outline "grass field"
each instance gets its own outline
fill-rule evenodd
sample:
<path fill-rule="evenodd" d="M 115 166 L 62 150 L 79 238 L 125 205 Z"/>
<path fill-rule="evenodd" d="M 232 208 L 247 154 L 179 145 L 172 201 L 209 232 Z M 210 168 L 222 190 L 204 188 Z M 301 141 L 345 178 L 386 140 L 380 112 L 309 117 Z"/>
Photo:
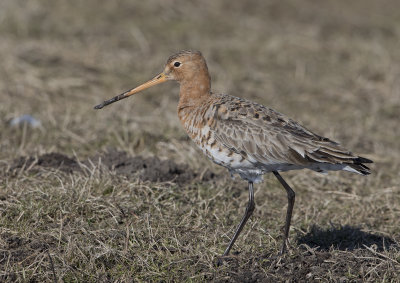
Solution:
<path fill-rule="evenodd" d="M 2 0 L 0 7 L 0 282 L 180 282 L 214 281 L 219 282 L 400 282 L 400 1 L 375 0 L 333 1 L 294 0 L 284 1 L 155 1 L 98 1 Z M 291 247 L 286 255 L 279 260 L 270 259 L 279 252 L 287 202 L 285 192 L 273 176 L 266 175 L 263 183 L 255 186 L 256 209 L 233 249 L 232 256 L 220 267 L 215 267 L 215 261 L 225 248 L 244 211 L 247 201 L 247 184 L 239 179 L 232 180 L 226 170 L 210 163 L 187 137 L 177 117 L 178 85 L 173 83 L 161 85 L 99 111 L 93 110 L 93 106 L 151 78 L 162 70 L 168 56 L 182 49 L 198 49 L 206 57 L 213 81 L 213 90 L 253 100 L 282 112 L 318 133 L 338 141 L 355 153 L 374 160 L 368 178 L 340 171 L 324 175 L 305 170 L 281 174 L 297 193 L 290 235 Z M 42 122 L 40 128 L 27 125 L 11 126 L 9 121 L 27 113 Z"/>

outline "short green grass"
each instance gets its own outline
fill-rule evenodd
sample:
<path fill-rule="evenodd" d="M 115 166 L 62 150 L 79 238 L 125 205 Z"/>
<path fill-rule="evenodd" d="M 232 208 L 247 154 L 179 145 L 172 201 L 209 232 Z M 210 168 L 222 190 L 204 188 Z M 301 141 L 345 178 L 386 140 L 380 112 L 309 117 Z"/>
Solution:
<path fill-rule="evenodd" d="M 284 1 L 206 2 L 184 1 L 84 1 L 18 1 L 4 0 L 0 8 L 0 281 L 17 282 L 147 282 L 152 281 L 225 282 L 314 282 L 399 282 L 400 262 L 400 145 L 399 141 L 400 105 L 400 50 L 400 6 L 397 1 Z M 356 153 L 374 160 L 371 176 L 366 177 L 340 172 L 323 175 L 307 171 L 282 173 L 297 193 L 290 236 L 291 247 L 287 255 L 277 260 L 273 258 L 279 252 L 286 202 L 285 192 L 272 176 L 265 176 L 265 182 L 256 186 L 256 209 L 233 249 L 232 256 L 220 267 L 215 267 L 215 259 L 222 253 L 243 213 L 247 200 L 246 182 L 232 179 L 227 172 L 208 161 L 186 136 L 176 116 L 178 86 L 173 83 L 158 86 L 132 98 L 98 111 L 93 110 L 94 105 L 150 78 L 161 71 L 168 56 L 182 49 L 198 49 L 205 54 L 213 80 L 213 90 L 254 100 L 288 115 L 318 133 L 338 141 Z M 70 173 L 55 166 L 34 165 L 23 168 L 14 166 L 20 156 L 37 157 L 54 151 L 81 161 L 114 149 L 126 152 L 130 155 L 154 156 L 186 164 L 198 177 L 185 183 L 144 181 L 104 169 L 96 162 L 80 164 L 82 169 Z M 28 113 L 42 122 L 42 127 L 33 129 L 27 126 L 9 127 L 10 119 Z M 205 180 L 199 176 L 211 172 L 216 176 Z"/>

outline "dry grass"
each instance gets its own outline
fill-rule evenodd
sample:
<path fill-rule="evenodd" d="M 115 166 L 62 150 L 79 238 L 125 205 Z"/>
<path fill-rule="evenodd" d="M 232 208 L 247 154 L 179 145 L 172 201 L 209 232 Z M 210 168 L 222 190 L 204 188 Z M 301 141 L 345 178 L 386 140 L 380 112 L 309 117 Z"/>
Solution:
<path fill-rule="evenodd" d="M 360 0 L 354 1 L 237 1 L 194 2 L 190 1 L 103 1 L 26 1 L 4 0 L 0 4 L 0 281 L 19 282 L 61 281 L 72 282 L 221 281 L 322 281 L 349 282 L 358 281 L 399 282 L 400 262 L 400 145 L 399 141 L 400 103 L 400 6 L 397 1 Z M 278 252 L 286 203 L 285 193 L 271 176 L 256 188 L 256 210 L 233 249 L 233 257 L 220 268 L 214 266 L 215 258 L 221 254 L 243 212 L 247 199 L 246 184 L 239 180 L 232 181 L 224 170 L 212 164 L 188 140 L 176 116 L 178 88 L 172 84 L 157 87 L 133 98 L 98 111 L 91 110 L 94 105 L 150 78 L 161 70 L 166 59 L 172 52 L 190 48 L 201 50 L 207 59 L 213 80 L 213 89 L 260 102 L 303 122 L 308 128 L 339 141 L 355 152 L 374 160 L 372 176 L 364 177 L 337 172 L 326 176 L 304 171 L 283 174 L 297 193 L 291 232 L 292 247 L 287 255 L 279 261 L 269 259 Z M 177 181 L 175 169 L 164 172 L 171 175 L 171 180 L 160 182 L 144 179 L 140 173 L 123 174 L 111 165 L 104 167 L 99 162 L 110 149 L 118 149 L 132 155 L 153 156 L 185 164 L 193 176 L 192 180 Z M 28 126 L 9 127 L 9 119 L 28 113 L 42 122 L 42 127 L 33 129 Z M 69 156 L 73 163 L 43 162 L 43 155 L 52 152 Z M 20 156 L 36 157 L 25 163 L 21 163 Z"/>

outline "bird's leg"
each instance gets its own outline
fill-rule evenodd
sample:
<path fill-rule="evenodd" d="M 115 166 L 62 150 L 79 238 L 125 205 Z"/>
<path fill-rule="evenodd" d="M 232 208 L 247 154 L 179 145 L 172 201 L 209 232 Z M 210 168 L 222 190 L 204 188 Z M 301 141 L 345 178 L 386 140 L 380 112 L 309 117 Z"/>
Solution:
<path fill-rule="evenodd" d="M 231 240 L 222 257 L 227 256 L 246 223 L 249 218 L 252 214 L 255 208 L 254 197 L 253 182 L 248 182 L 249 196 L 249 200 L 246 209 L 245 213 L 240 223 L 236 229 L 235 233 Z"/>
<path fill-rule="evenodd" d="M 286 216 L 285 228 L 284 233 L 284 237 L 283 244 L 281 249 L 280 254 L 281 255 L 285 253 L 288 240 L 290 224 L 291 224 L 292 213 L 295 201 L 295 193 L 291 188 L 285 181 L 277 171 L 273 171 L 273 173 L 285 189 L 287 193 L 288 202 L 288 206 Z"/>

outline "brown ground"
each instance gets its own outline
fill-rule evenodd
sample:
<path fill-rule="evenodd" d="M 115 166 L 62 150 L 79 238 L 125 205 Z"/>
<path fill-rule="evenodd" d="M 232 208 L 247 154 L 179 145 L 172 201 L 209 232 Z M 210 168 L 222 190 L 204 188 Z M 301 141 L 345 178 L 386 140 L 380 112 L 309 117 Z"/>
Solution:
<path fill-rule="evenodd" d="M 281 282 L 400 282 L 400 139 L 400 5 L 398 1 L 359 0 L 353 1 L 274 0 L 266 1 L 128 1 L 35 1 L 4 0 L 0 5 L 0 282 L 145 282 L 152 281 Z M 374 160 L 371 176 L 366 177 L 340 172 L 323 175 L 307 171 L 283 173 L 283 177 L 292 185 L 297 194 L 290 237 L 291 247 L 287 255 L 277 259 L 286 204 L 285 193 L 276 180 L 267 175 L 264 182 L 256 186 L 256 210 L 233 249 L 232 256 L 220 267 L 215 266 L 216 258 L 222 253 L 243 213 L 247 200 L 246 183 L 238 179 L 232 180 L 227 171 L 212 164 L 195 148 L 182 129 L 176 116 L 178 89 L 173 83 L 162 85 L 99 111 L 92 110 L 94 105 L 151 78 L 161 70 L 168 56 L 180 49 L 200 49 L 206 57 L 213 80 L 213 89 L 260 102 L 290 116 L 316 132 L 338 141 L 358 154 Z M 28 125 L 10 126 L 11 119 L 28 114 L 41 121 L 41 127 L 33 128 Z"/>
<path fill-rule="evenodd" d="M 131 180 L 136 180 L 156 182 L 173 182 L 179 185 L 184 185 L 192 182 L 201 174 L 196 174 L 191 168 L 183 164 L 177 164 L 172 160 L 161 160 L 156 156 L 145 158 L 138 156 L 131 157 L 125 152 L 113 150 L 102 154 L 98 154 L 85 160 L 77 160 L 59 153 L 50 153 L 35 157 L 20 157 L 11 163 L 11 167 L 8 172 L 14 175 L 22 171 L 38 173 L 38 168 L 51 168 L 68 173 L 78 172 L 81 173 L 89 173 L 88 167 L 93 166 L 99 167 L 103 169 L 112 171 L 117 175 L 121 175 Z M 206 181 L 216 175 L 207 170 L 201 177 L 201 181 Z"/>

